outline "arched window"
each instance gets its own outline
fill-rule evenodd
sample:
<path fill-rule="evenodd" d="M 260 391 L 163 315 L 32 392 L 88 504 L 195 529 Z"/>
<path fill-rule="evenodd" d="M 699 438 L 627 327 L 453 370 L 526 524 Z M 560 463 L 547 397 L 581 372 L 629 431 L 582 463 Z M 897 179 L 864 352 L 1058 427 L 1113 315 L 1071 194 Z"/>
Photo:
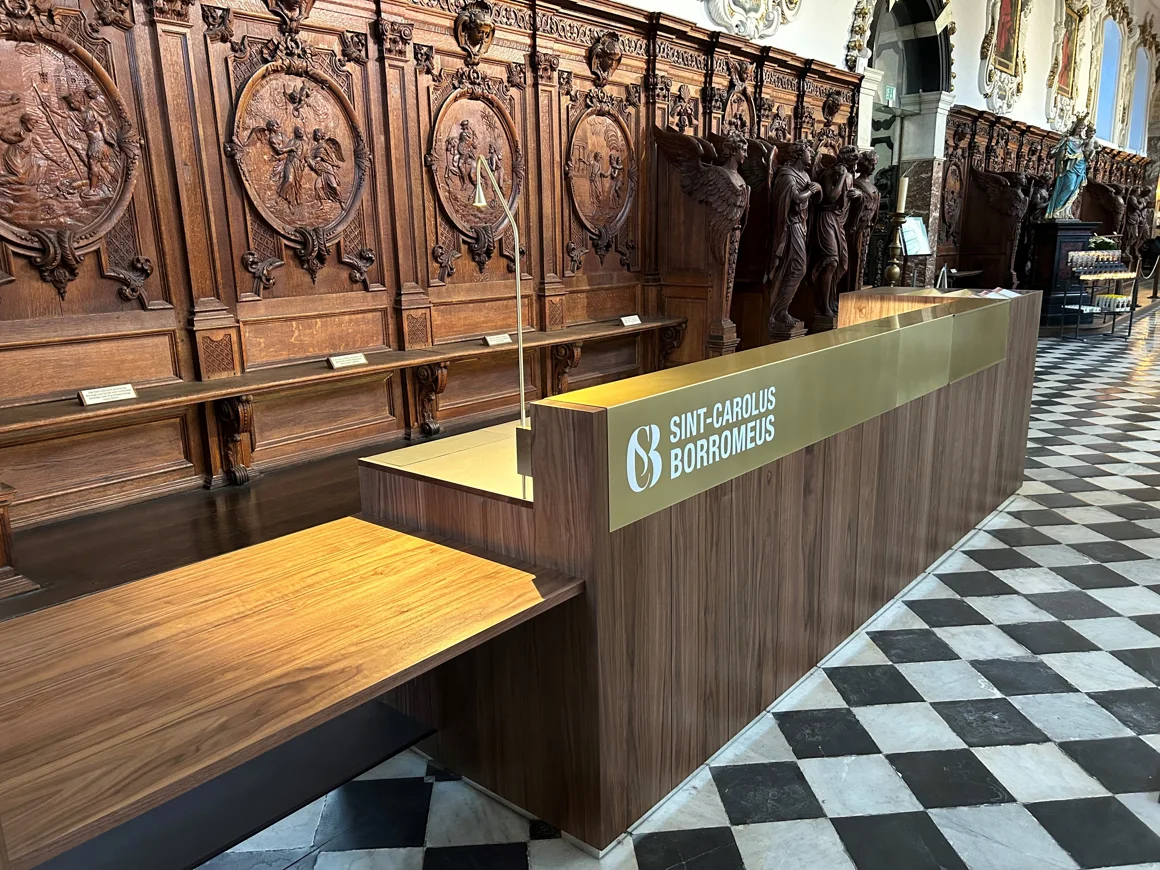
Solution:
<path fill-rule="evenodd" d="M 1132 96 L 1129 135 L 1129 148 L 1139 151 L 1143 151 L 1145 147 L 1145 137 L 1147 122 L 1148 89 L 1150 69 L 1150 56 L 1144 47 L 1138 47 L 1136 54 L 1136 65 Z"/>
<path fill-rule="evenodd" d="M 1118 91 L 1122 36 L 1119 26 L 1111 17 L 1104 21 L 1102 57 L 1099 78 L 1099 87 L 1096 108 L 1096 135 L 1105 140 L 1111 140 L 1113 136 L 1116 112 L 1116 96 Z"/>

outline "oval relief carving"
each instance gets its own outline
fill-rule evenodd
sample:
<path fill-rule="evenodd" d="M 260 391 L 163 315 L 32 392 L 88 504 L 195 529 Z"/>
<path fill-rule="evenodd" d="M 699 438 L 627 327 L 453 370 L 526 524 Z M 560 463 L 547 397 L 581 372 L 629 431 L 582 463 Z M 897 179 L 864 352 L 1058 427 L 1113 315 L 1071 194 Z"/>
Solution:
<path fill-rule="evenodd" d="M 33 20 L 21 28 L 10 24 L 0 35 L 0 236 L 27 252 L 37 254 L 33 262 L 63 297 L 86 250 L 94 248 L 125 212 L 132 195 L 138 166 L 139 146 L 125 104 L 114 82 L 85 49 L 50 25 Z"/>
<path fill-rule="evenodd" d="M 502 205 L 489 181 L 483 179 L 487 206 L 479 209 L 473 205 L 478 169 L 478 158 L 483 157 L 495 177 L 510 208 L 514 210 L 524 182 L 524 163 L 511 119 L 500 103 L 491 94 L 460 92 L 452 95 L 440 110 L 433 125 L 431 146 L 426 159 L 441 208 L 457 231 L 468 241 L 473 259 L 482 271 L 494 251 L 495 240 L 500 236 L 507 222 Z"/>
<path fill-rule="evenodd" d="M 636 161 L 627 129 L 616 115 L 590 110 L 579 119 L 573 132 L 566 171 L 569 187 L 578 218 L 585 229 L 599 242 L 616 234 L 625 223 L 634 197 L 636 185 Z"/>
<path fill-rule="evenodd" d="M 365 142 L 349 100 L 327 76 L 311 68 L 289 62 L 276 62 L 260 68 L 246 84 L 239 98 L 230 151 L 235 160 L 248 198 L 267 223 L 278 233 L 301 247 L 305 234 L 322 243 L 334 238 L 350 222 L 359 206 L 369 164 Z"/>

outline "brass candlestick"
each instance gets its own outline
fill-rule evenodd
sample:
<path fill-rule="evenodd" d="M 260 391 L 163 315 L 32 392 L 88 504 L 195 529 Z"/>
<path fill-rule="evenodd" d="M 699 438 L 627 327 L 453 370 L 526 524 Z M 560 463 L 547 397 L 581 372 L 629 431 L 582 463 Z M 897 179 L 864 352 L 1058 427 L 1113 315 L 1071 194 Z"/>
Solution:
<path fill-rule="evenodd" d="M 891 240 L 888 250 L 890 256 L 884 272 L 884 277 L 889 287 L 899 286 L 902 276 L 902 257 L 903 251 L 901 229 L 905 222 L 906 216 L 905 212 L 898 211 L 891 216 L 892 228 Z"/>

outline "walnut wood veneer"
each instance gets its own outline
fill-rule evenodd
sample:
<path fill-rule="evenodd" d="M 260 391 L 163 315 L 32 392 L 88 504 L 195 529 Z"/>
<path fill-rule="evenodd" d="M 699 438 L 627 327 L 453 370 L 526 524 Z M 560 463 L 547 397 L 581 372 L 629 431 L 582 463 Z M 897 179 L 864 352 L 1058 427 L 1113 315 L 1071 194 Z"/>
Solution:
<path fill-rule="evenodd" d="M 582 582 L 561 574 L 346 518 L 39 612 L 0 625 L 0 866 L 26 870 L 354 707 L 438 664 L 582 593 Z"/>
<path fill-rule="evenodd" d="M 1012 300 L 1006 360 L 611 533 L 607 492 L 608 466 L 625 458 L 607 456 L 606 411 L 560 401 L 534 406 L 532 444 L 533 502 L 519 505 L 391 474 L 385 469 L 361 468 L 364 516 L 426 528 L 473 543 L 494 545 L 586 580 L 585 595 L 426 674 L 391 693 L 391 703 L 439 727 L 427 749 L 452 768 L 599 849 L 606 846 L 1020 486 L 1036 347 L 1039 293 Z"/>

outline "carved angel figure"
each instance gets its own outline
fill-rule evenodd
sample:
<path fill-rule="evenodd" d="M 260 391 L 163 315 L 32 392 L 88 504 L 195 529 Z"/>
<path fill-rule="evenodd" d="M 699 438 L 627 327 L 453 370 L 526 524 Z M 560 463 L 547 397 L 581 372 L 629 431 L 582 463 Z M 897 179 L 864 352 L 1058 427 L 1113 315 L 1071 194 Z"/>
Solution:
<path fill-rule="evenodd" d="M 272 180 L 277 184 L 277 196 L 294 207 L 301 203 L 302 183 L 305 165 L 307 142 L 303 128 L 296 126 L 291 137 L 287 140 L 283 135 L 277 143 L 272 137 L 267 137 L 268 144 L 277 159 L 272 174 Z"/>
<path fill-rule="evenodd" d="M 707 141 L 683 134 L 654 127 L 654 139 L 667 160 L 679 170 L 683 192 L 708 208 L 710 247 L 715 259 L 726 266 L 726 281 L 722 310 L 713 313 L 715 317 L 727 320 L 730 308 L 737 254 L 742 228 L 748 211 L 750 189 L 738 170 L 747 153 L 747 140 L 735 131 L 725 137 L 719 154 Z"/>
<path fill-rule="evenodd" d="M 1001 236 L 1005 230 L 1010 240 L 1011 261 L 1005 265 L 1002 282 L 1005 286 L 1014 287 L 1018 285 L 1015 263 L 1019 235 L 1031 196 L 1031 181 L 1024 172 L 994 173 L 972 169 L 973 182 L 985 195 L 989 206 L 996 212 L 1007 219 L 1008 227 L 996 229 L 996 235 Z"/>
<path fill-rule="evenodd" d="M 1120 184 L 1106 184 L 1092 180 L 1087 187 L 1089 193 L 1108 216 L 1107 226 L 1101 232 L 1114 233 L 1123 233 L 1125 229 L 1125 214 L 1127 210 L 1126 192 Z"/>
<path fill-rule="evenodd" d="M 315 174 L 314 191 L 317 202 L 329 201 L 342 205 L 341 185 L 338 176 L 339 164 L 346 161 L 341 144 L 336 138 L 328 136 L 321 128 L 315 128 L 312 135 L 312 143 L 309 156 L 305 159 L 307 165 Z"/>
<path fill-rule="evenodd" d="M 815 249 L 818 257 L 813 270 L 818 292 L 816 302 L 817 313 L 821 316 L 837 319 L 838 314 L 838 284 L 846 273 L 849 263 L 846 228 L 851 202 L 859 210 L 862 196 L 861 190 L 854 185 L 854 173 L 859 156 L 856 147 L 847 145 L 842 147 L 833 163 L 817 177 L 822 189 L 815 229 Z"/>

